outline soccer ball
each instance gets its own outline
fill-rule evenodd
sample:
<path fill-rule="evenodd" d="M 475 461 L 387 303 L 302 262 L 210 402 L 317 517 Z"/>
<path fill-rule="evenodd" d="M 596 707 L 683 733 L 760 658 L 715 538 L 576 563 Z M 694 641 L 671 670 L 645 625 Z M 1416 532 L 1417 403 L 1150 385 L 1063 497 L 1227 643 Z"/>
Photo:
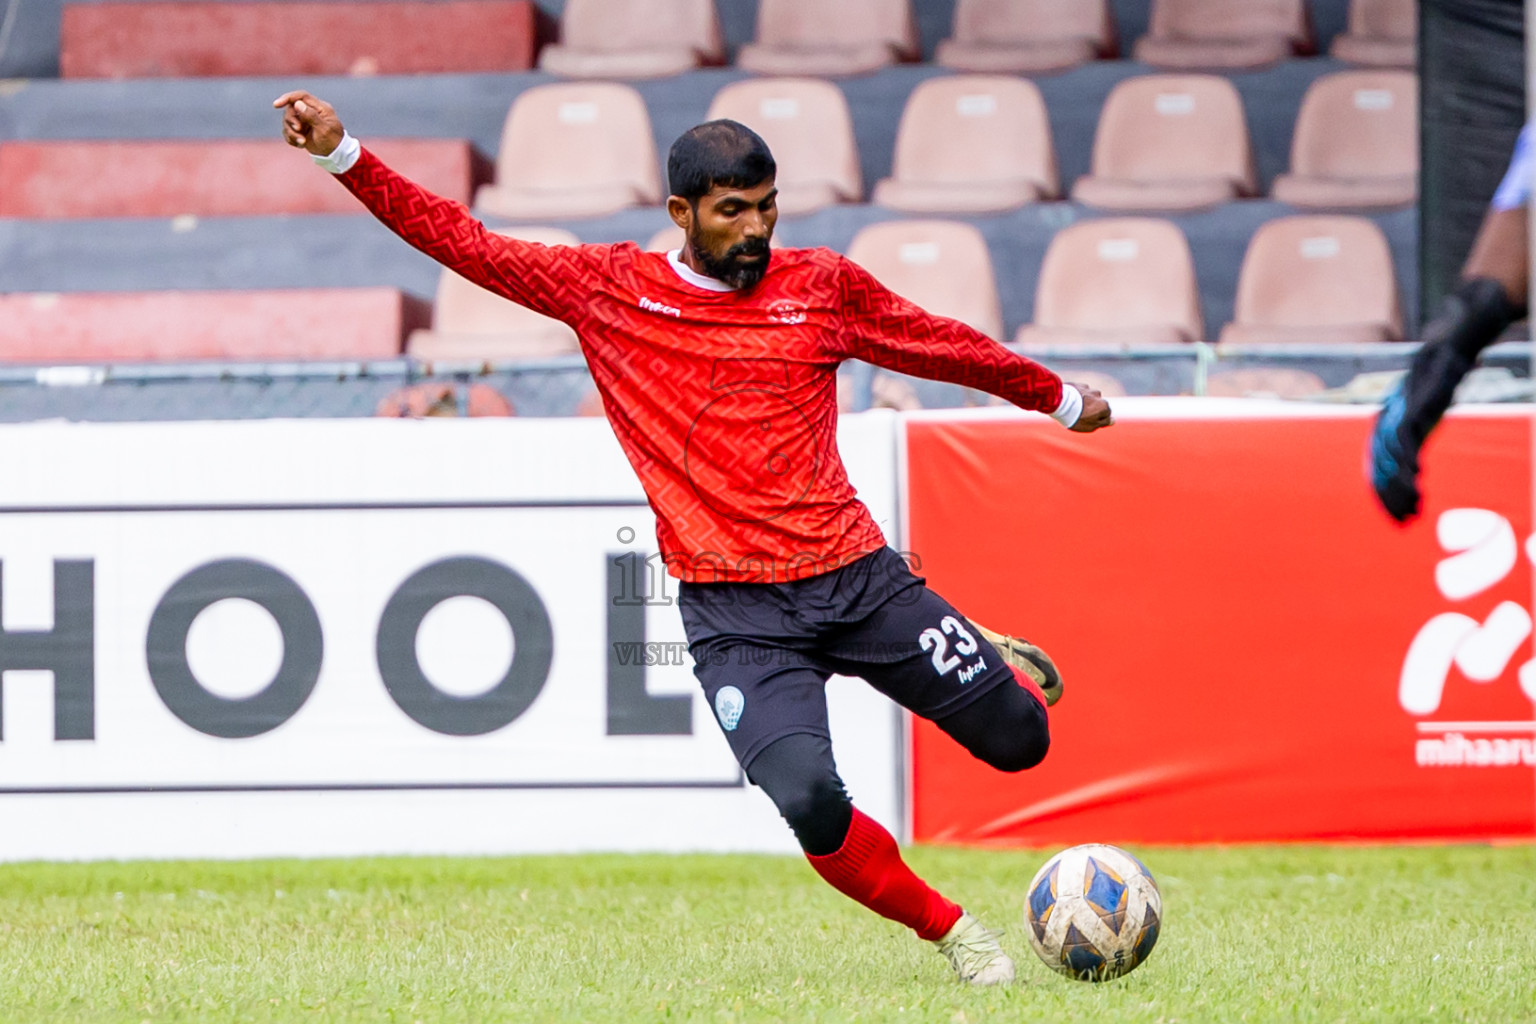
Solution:
<path fill-rule="evenodd" d="M 1049 967 L 1070 977 L 1087 981 L 1104 981 L 1125 975 L 1148 957 L 1158 938 L 1162 915 L 1161 894 L 1151 874 L 1137 858 L 1117 847 L 1098 843 L 1070 847 L 1051 858 L 1032 879 L 1024 905 L 1024 916 L 1032 948 Z"/>

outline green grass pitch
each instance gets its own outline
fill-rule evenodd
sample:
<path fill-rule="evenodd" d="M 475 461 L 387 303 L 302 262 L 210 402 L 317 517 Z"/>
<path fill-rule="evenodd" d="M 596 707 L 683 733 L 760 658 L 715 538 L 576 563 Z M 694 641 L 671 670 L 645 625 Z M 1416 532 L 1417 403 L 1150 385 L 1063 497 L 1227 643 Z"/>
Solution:
<path fill-rule="evenodd" d="M 1124 979 L 1095 986 L 1058 977 L 1034 959 L 1022 930 L 1020 906 L 1028 880 L 1050 851 L 915 848 L 908 858 L 929 880 L 1006 934 L 1021 979 L 1006 989 L 972 990 L 958 984 L 934 949 L 833 892 L 798 858 L 738 856 L 585 856 L 489 859 L 393 859 L 0 866 L 0 1021 L 392 1022 L 875 1021 L 934 1022 L 1509 1021 L 1536 1021 L 1536 846 L 1362 847 L 1295 846 L 1182 849 L 1134 847 L 1158 877 L 1165 900 L 1165 930 L 1151 960 Z"/>

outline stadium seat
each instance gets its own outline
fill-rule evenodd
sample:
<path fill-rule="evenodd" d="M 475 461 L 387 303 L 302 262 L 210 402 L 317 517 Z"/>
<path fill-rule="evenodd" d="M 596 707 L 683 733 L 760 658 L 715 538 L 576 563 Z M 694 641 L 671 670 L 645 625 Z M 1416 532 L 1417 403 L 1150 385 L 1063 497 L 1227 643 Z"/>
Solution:
<path fill-rule="evenodd" d="M 1125 79 L 1115 86 L 1106 100 L 1096 130 L 1090 175 L 1076 181 L 1071 197 L 1087 205 L 1114 210 L 1176 211 L 1198 209 L 1257 193 L 1254 160 L 1242 103 L 1234 86 L 1226 78 L 1208 75 L 1149 75 Z"/>
<path fill-rule="evenodd" d="M 1072 368 L 1062 371 L 1063 379 L 1098 390 L 1104 398 L 1126 397 L 1128 393 L 1124 384 L 1120 379 L 1101 371 Z"/>
<path fill-rule="evenodd" d="M 223 360 L 228 361 L 397 359 L 407 331 L 428 322 L 428 306 L 391 288 L 316 289 L 257 291 L 182 291 L 103 293 L 0 293 L 0 362 L 81 363 Z"/>
<path fill-rule="evenodd" d="M 997 340 L 1003 339 L 1003 323 L 992 263 L 986 241 L 976 227 L 960 222 L 936 220 L 890 221 L 866 226 L 855 235 L 847 249 L 847 257 L 870 272 L 880 283 L 931 313 L 958 320 Z"/>
<path fill-rule="evenodd" d="M 842 93 L 834 84 L 817 79 L 744 80 L 722 87 L 709 106 L 707 119 L 729 118 L 745 124 L 761 135 L 770 148 L 777 164 L 778 208 L 785 215 L 805 214 L 837 203 L 861 201 L 863 193 L 859 159 L 848 106 Z"/>
<path fill-rule="evenodd" d="M 1357 65 L 1411 69 L 1416 66 L 1418 17 L 1417 0 L 1352 0 L 1349 12 L 1348 31 L 1335 37 L 1330 52 L 1333 57 Z"/>
<path fill-rule="evenodd" d="M 364 208 L 329 176 L 277 139 L 259 140 L 94 141 L 16 141 L 0 143 L 0 217 L 50 219 L 340 213 L 360 213 Z M 440 195 L 468 204 L 477 185 L 490 178 L 490 162 L 463 140 L 369 139 L 367 146 L 397 171 Z"/>
<path fill-rule="evenodd" d="M 1092 369 L 1084 369 L 1077 366 L 1065 366 L 1053 359 L 1053 368 L 1057 368 L 1064 381 L 1098 390 L 1104 398 L 1126 397 L 1129 393 L 1124 382 L 1108 373 Z M 980 404 L 995 406 L 1006 406 L 1011 404 L 1006 400 L 994 395 L 985 395 L 985 401 Z"/>
<path fill-rule="evenodd" d="M 1326 390 L 1326 384 L 1316 373 L 1293 367 L 1254 367 L 1217 370 L 1211 371 L 1206 378 L 1205 393 L 1207 397 L 1299 398 L 1314 395 Z"/>
<path fill-rule="evenodd" d="M 660 171 L 650 121 L 643 99 L 633 87 L 616 83 L 572 83 L 538 85 L 520 94 L 508 112 L 497 160 L 495 184 L 480 188 L 475 204 L 486 212 L 518 220 L 554 220 L 606 215 L 628 207 L 659 204 L 662 198 Z"/>
<path fill-rule="evenodd" d="M 1305 0 L 1153 0 L 1148 34 L 1135 43 L 1134 58 L 1165 70 L 1233 70 L 1263 67 L 1295 55 L 1315 53 L 1313 32 Z"/>
<path fill-rule="evenodd" d="M 579 352 L 579 345 L 575 332 L 565 323 L 552 319 L 486 290 L 446 268 L 440 274 L 431 330 L 415 330 L 407 340 L 406 353 L 425 362 L 488 362 L 543 358 Z M 544 245 L 579 245 L 577 236 L 563 229 L 527 227 L 502 230 L 501 234 Z"/>
<path fill-rule="evenodd" d="M 362 4 L 343 0 L 300 0 L 278 3 L 243 0 L 201 0 L 68 3 L 51 7 L 60 27 L 60 71 L 65 78 L 105 78 L 332 75 L 398 75 L 444 72 L 522 72 L 531 68 L 537 39 L 537 6 L 528 0 L 384 0 Z"/>
<path fill-rule="evenodd" d="M 1046 106 L 1036 85 L 1024 79 L 999 76 L 963 75 L 927 79 L 910 93 L 899 124 L 891 177 L 876 184 L 873 203 L 895 209 L 927 213 L 975 213 L 1003 211 L 1060 195 L 1056 161 Z"/>
<path fill-rule="evenodd" d="M 1100 58 L 1112 58 L 1118 53 L 1115 28 L 1107 0 L 958 0 L 955 8 L 952 37 L 940 42 L 935 53 L 935 63 L 961 71 L 1002 74 L 1028 74 L 1061 71 Z"/>
<path fill-rule="evenodd" d="M 567 0 L 560 22 L 561 42 L 545 46 L 538 61 L 541 70 L 573 78 L 655 78 L 678 74 L 698 66 L 724 63 L 725 54 L 721 31 L 713 0 Z"/>
<path fill-rule="evenodd" d="M 515 409 L 507 397 L 488 384 L 478 383 L 457 386 L 444 383 L 428 382 L 402 387 L 391 391 L 377 403 L 375 416 L 400 418 L 457 417 L 507 417 L 516 415 Z"/>
<path fill-rule="evenodd" d="M 1369 219 L 1350 216 L 1303 215 L 1279 218 L 1265 223 L 1250 241 L 1240 274 L 1233 321 L 1219 335 L 1222 345 L 1265 343 L 1370 343 L 1402 339 L 1402 322 L 1392 256 L 1383 232 Z"/>
<path fill-rule="evenodd" d="M 1014 340 L 1022 344 L 1065 344 L 1088 343 L 1126 345 L 1189 342 L 1203 339 L 1204 325 L 1191 254 L 1183 233 L 1171 221 L 1149 218 L 1115 218 L 1080 222 L 1058 232 L 1048 248 L 1037 283 L 1033 323 L 1022 327 Z"/>
<path fill-rule="evenodd" d="M 646 252 L 669 252 L 676 249 L 681 249 L 686 240 L 683 230 L 672 223 L 656 231 L 649 239 L 644 246 Z"/>
<path fill-rule="evenodd" d="M 890 409 L 898 411 L 915 411 L 925 407 L 918 389 L 929 382 L 884 370 L 877 370 L 870 382 L 869 409 Z M 939 385 L 941 389 L 954 387 L 950 385 Z"/>
<path fill-rule="evenodd" d="M 1292 142 L 1290 172 L 1275 178 L 1273 198 L 1299 207 L 1329 209 L 1376 208 L 1410 205 L 1416 200 L 1419 163 L 1418 84 L 1413 72 L 1393 70 L 1358 70 L 1322 75 L 1308 88 L 1299 111 Z"/>
<path fill-rule="evenodd" d="M 759 0 L 756 41 L 742 46 L 736 62 L 741 68 L 760 74 L 800 76 L 831 76 L 867 73 L 899 61 L 915 61 L 922 57 L 911 0 Z"/>

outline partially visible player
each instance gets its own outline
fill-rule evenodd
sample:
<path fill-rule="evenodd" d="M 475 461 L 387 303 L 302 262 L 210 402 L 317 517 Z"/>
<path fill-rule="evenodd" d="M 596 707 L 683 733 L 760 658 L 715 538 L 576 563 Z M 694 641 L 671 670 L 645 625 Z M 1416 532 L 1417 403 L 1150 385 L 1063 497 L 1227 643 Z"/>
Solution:
<path fill-rule="evenodd" d="M 934 942 L 963 980 L 980 985 L 1012 980 L 1014 968 L 994 934 L 906 867 L 893 836 L 853 806 L 832 758 L 824 687 L 832 673 L 859 676 L 905 707 L 928 718 L 984 762 L 1007 772 L 1032 767 L 1050 744 L 1046 709 L 1061 693 L 1060 675 L 1044 652 L 1026 642 L 980 629 L 924 584 L 890 548 L 866 507 L 857 500 L 836 447 L 836 367 L 851 358 L 991 392 L 1084 433 L 1112 424 L 1110 408 L 1096 390 L 1064 384 L 1055 374 L 956 321 L 933 316 L 888 291 L 865 271 L 830 250 L 769 249 L 777 215 L 774 160 L 761 138 L 735 121 L 707 122 L 680 136 L 668 155 L 669 212 L 686 237 L 681 250 L 651 254 L 632 243 L 548 247 L 491 234 L 461 205 L 434 195 L 393 172 L 346 133 L 331 107 L 304 92 L 278 98 L 286 141 L 305 149 L 401 238 L 482 287 L 572 325 L 611 424 L 656 513 L 658 543 L 670 573 L 682 580 L 678 602 L 699 680 L 731 748 L 750 780 L 774 801 L 817 873 L 844 894 Z M 1020 580 L 1067 600 L 1091 600 L 1092 574 L 1075 580 Z M 999 539 L 977 539 L 976 557 L 995 558 Z"/>
<path fill-rule="evenodd" d="M 1419 514 L 1421 498 L 1418 482 L 1421 448 L 1454 399 L 1454 391 L 1473 366 L 1479 354 L 1526 313 L 1529 284 L 1529 210 L 1536 163 L 1532 125 L 1528 124 L 1519 135 L 1513 159 L 1484 219 L 1455 291 L 1444 299 L 1441 310 L 1423 329 L 1423 343 L 1412 362 L 1409 372 L 1386 401 L 1374 425 L 1368 452 L 1370 482 L 1381 504 L 1394 519 L 1403 523 Z"/>

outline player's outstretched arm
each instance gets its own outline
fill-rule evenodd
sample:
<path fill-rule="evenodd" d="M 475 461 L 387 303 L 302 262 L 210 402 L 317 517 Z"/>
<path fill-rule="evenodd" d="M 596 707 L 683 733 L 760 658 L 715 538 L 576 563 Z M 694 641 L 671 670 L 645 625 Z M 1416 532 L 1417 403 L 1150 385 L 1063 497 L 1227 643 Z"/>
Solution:
<path fill-rule="evenodd" d="M 461 204 L 437 195 L 393 171 L 347 133 L 333 106 L 303 90 L 287 92 L 272 102 L 282 113 L 282 136 L 290 145 L 308 151 L 380 220 L 409 244 L 476 284 L 537 311 L 571 322 L 582 312 L 584 266 L 574 250 L 519 241 L 492 233 Z"/>
<path fill-rule="evenodd" d="M 1054 372 L 1011 350 L 964 323 L 931 314 L 889 291 L 859 266 L 845 259 L 841 260 L 843 307 L 842 354 L 909 375 L 957 384 L 993 394 L 1025 409 L 1046 413 L 1076 432 L 1090 432 L 1114 424 L 1109 404 L 1096 389 L 1064 383 Z"/>
<path fill-rule="evenodd" d="M 1076 420 L 1069 428 L 1076 432 L 1088 433 L 1114 424 L 1113 413 L 1108 402 L 1099 391 L 1086 385 L 1069 382 L 1064 382 L 1064 387 L 1077 389 L 1082 399 L 1082 409 Z"/>
<path fill-rule="evenodd" d="M 345 137 L 345 130 L 333 107 L 305 91 L 289 91 L 275 100 L 272 106 L 283 111 L 283 138 L 291 145 L 305 150 L 315 156 L 327 157 L 334 153 Z"/>

